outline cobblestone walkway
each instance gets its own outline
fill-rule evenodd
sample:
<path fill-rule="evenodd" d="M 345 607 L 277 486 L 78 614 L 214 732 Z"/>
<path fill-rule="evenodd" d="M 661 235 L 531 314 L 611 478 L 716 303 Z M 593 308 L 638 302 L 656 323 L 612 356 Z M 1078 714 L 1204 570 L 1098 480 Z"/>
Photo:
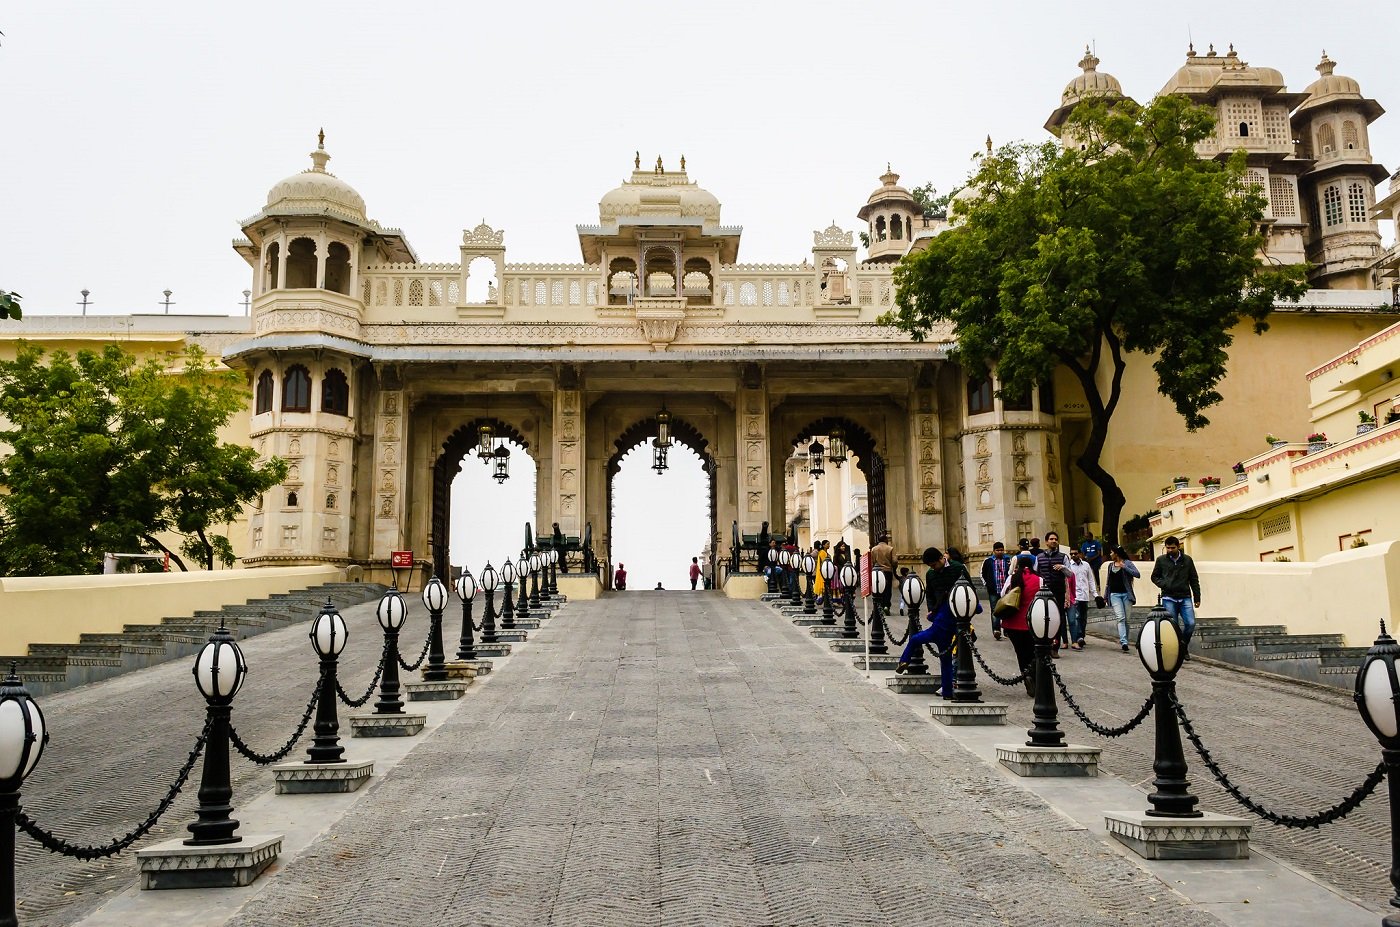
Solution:
<path fill-rule="evenodd" d="M 887 695 L 866 684 L 761 606 L 713 595 L 632 593 L 593 603 L 576 602 L 513 657 L 340 822 L 267 884 L 232 923 L 243 925 L 388 924 L 408 919 L 422 925 L 695 925 L 1042 924 L 1051 910 L 1057 922 L 1084 925 L 1202 925 L 1218 923 L 1034 797 L 1011 785 Z"/>

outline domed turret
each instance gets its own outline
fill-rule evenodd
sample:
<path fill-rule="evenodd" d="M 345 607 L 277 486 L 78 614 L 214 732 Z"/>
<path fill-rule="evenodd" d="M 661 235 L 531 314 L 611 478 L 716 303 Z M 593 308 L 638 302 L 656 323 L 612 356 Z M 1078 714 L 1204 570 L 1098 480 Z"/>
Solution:
<path fill-rule="evenodd" d="M 856 215 L 868 223 L 869 253 L 867 260 L 876 263 L 897 261 L 907 252 L 916 222 L 923 214 L 922 207 L 908 190 L 898 184 L 900 176 L 892 171 L 887 163 L 887 172 L 880 176 L 881 186 L 875 189 Z"/>
<path fill-rule="evenodd" d="M 269 214 L 305 214 L 309 212 L 335 212 L 360 222 L 366 222 L 366 207 L 363 198 L 351 186 L 327 171 L 325 167 L 330 158 L 324 147 L 324 130 L 318 134 L 318 148 L 310 153 L 313 167 L 280 181 L 269 190 L 265 211 Z"/>
<path fill-rule="evenodd" d="M 1069 82 L 1062 93 L 1059 107 L 1053 112 L 1045 125 L 1046 129 L 1059 138 L 1065 123 L 1075 106 L 1087 99 L 1100 99 L 1110 102 L 1124 98 L 1120 82 L 1110 74 L 1096 69 L 1100 61 L 1086 45 L 1084 57 L 1078 62 L 1083 72 Z"/>
<path fill-rule="evenodd" d="M 715 196 L 688 178 L 685 169 L 685 158 L 681 157 L 679 171 L 666 171 L 659 156 L 653 170 L 641 170 L 639 154 L 634 160 L 634 171 L 631 178 L 603 196 L 599 203 L 600 222 L 604 225 L 635 224 L 644 219 L 650 224 L 665 224 L 667 220 L 678 221 L 682 224 L 701 224 L 707 231 L 718 226 L 720 218 L 720 202 Z"/>

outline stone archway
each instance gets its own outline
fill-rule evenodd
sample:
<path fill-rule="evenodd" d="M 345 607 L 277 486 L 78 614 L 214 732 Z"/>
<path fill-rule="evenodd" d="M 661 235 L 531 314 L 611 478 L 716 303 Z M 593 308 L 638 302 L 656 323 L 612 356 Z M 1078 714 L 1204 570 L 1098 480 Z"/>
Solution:
<path fill-rule="evenodd" d="M 826 436 L 839 427 L 843 431 L 848 450 L 857 458 L 857 467 L 864 476 L 867 484 L 867 505 L 869 520 L 869 537 L 874 541 L 883 532 L 889 529 L 886 504 L 885 461 L 877 451 L 875 438 L 866 428 L 848 418 L 837 416 L 826 416 L 816 419 L 800 430 L 791 443 L 794 449 L 809 442 L 814 438 Z"/>
<path fill-rule="evenodd" d="M 432 511 L 429 542 L 433 567 L 436 575 L 445 579 L 450 576 L 449 553 L 449 534 L 452 482 L 461 469 L 465 457 L 479 444 L 481 426 L 490 425 L 495 437 L 511 440 L 530 453 L 530 444 L 514 426 L 495 418 L 483 416 L 474 419 L 452 432 L 442 444 L 442 451 L 433 465 Z"/>
<path fill-rule="evenodd" d="M 710 443 L 693 424 L 673 414 L 670 427 L 673 442 L 683 445 L 696 453 L 708 478 L 709 547 L 709 566 L 712 571 L 716 569 L 718 537 L 717 483 L 716 478 L 718 463 L 709 448 Z M 614 442 L 614 451 L 607 461 L 606 480 L 607 549 L 605 554 L 609 569 L 604 581 L 606 586 L 611 587 L 611 567 L 614 562 L 613 553 L 614 479 L 621 467 L 622 457 L 640 445 L 650 446 L 650 442 L 658 434 L 659 422 L 654 415 L 631 424 Z M 711 576 L 716 583 L 719 577 Z"/>

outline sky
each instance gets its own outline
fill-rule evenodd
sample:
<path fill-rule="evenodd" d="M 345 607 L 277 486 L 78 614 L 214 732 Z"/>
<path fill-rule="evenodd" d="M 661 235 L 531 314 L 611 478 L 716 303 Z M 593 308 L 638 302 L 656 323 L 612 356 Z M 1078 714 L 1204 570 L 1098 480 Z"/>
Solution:
<path fill-rule="evenodd" d="M 1042 127 L 1088 43 L 1129 94 L 1147 100 L 1182 63 L 1188 40 L 1224 51 L 1232 41 L 1246 62 L 1280 69 L 1294 91 L 1304 89 L 1324 48 L 1368 95 L 1400 111 L 1400 70 L 1393 65 L 1400 6 L 1381 3 L 1172 4 L 1075 3 L 779 2 L 496 4 L 269 3 L 209 4 L 145 0 L 137 17 L 127 5 L 59 1 L 0 7 L 0 107 L 7 141 L 0 169 L 0 286 L 23 294 L 26 313 L 70 314 L 87 287 L 95 314 L 154 313 L 169 288 L 175 313 L 237 314 L 252 271 L 228 246 L 277 181 L 308 167 L 318 128 L 325 128 L 332 171 L 363 194 L 371 217 L 404 231 L 422 261 L 455 261 L 461 231 L 483 220 L 505 230 L 509 261 L 578 262 L 575 224 L 597 222 L 597 199 L 629 175 L 634 151 L 673 167 L 684 153 L 690 175 L 724 203 L 723 221 L 745 227 L 740 261 L 791 262 L 809 256 L 811 232 L 835 220 L 848 230 L 888 161 L 909 185 L 956 186 L 988 134 L 997 142 L 1045 139 Z M 1372 150 L 1393 171 L 1400 166 L 1400 112 L 1371 126 Z"/>

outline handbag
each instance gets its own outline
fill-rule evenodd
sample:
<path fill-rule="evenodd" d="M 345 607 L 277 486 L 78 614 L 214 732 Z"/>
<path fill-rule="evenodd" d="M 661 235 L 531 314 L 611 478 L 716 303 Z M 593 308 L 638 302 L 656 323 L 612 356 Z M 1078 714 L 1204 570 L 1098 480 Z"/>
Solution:
<path fill-rule="evenodd" d="M 993 611 L 994 616 L 1003 620 L 1014 616 L 1020 610 L 1022 587 L 1015 586 L 999 599 Z"/>
<path fill-rule="evenodd" d="M 1095 597 L 1094 603 L 1096 609 L 1102 609 L 1106 607 L 1106 603 L 1104 597 L 1100 595 Z"/>

